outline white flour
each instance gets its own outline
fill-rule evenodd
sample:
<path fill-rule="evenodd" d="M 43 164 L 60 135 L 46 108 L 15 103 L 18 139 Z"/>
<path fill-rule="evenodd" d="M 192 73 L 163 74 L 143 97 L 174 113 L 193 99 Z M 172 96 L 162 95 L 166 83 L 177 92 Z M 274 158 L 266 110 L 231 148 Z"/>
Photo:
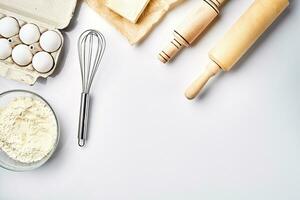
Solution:
<path fill-rule="evenodd" d="M 55 117 L 49 107 L 43 102 L 34 98 L 28 97 L 18 97 L 11 102 L 5 107 L 0 109 L 0 149 L 4 151 L 11 158 L 24 163 L 30 163 L 38 161 L 42 159 L 51 152 L 55 144 L 57 136 L 57 126 Z"/>

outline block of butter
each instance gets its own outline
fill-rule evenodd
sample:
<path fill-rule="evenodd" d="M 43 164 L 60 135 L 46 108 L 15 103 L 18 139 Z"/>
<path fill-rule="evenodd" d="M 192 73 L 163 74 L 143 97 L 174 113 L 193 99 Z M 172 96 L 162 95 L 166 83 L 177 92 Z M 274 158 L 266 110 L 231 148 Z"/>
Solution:
<path fill-rule="evenodd" d="M 121 16 L 129 20 L 130 22 L 135 23 L 137 22 L 140 16 L 143 12 L 148 4 L 150 0 L 132 0 L 128 1 L 120 0 L 107 0 L 106 5 L 109 8 Z"/>

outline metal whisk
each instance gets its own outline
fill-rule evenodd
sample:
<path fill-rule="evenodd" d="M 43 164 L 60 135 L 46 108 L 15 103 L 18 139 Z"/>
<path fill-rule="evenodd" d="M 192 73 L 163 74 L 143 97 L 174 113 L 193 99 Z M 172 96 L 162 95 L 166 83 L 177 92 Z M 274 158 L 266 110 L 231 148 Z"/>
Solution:
<path fill-rule="evenodd" d="M 104 53 L 106 46 L 106 42 L 104 36 L 100 32 L 93 30 L 87 30 L 80 35 L 78 42 L 78 52 L 81 70 L 82 86 L 81 101 L 79 121 L 78 139 L 78 143 L 80 147 L 84 146 L 86 141 L 87 135 L 89 108 L 90 95 L 89 94 L 93 80 L 98 69 Z"/>

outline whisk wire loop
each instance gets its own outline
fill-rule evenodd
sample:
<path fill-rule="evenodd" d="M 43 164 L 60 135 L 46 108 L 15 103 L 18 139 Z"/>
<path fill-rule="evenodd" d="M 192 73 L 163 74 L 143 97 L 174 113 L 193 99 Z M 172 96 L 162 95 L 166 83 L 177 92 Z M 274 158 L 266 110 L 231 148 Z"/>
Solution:
<path fill-rule="evenodd" d="M 89 93 L 93 80 L 98 69 L 100 65 L 106 46 L 106 42 L 104 37 L 100 32 L 93 30 L 86 30 L 80 37 L 78 41 L 78 51 L 81 69 L 82 87 L 83 92 L 88 93 Z"/>

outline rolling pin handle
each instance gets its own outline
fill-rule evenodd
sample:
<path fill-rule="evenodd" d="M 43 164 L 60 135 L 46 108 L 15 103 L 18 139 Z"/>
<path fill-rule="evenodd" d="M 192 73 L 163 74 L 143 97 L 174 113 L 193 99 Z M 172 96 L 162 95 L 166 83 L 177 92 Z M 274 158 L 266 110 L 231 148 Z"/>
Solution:
<path fill-rule="evenodd" d="M 200 92 L 209 80 L 211 78 L 216 75 L 216 74 L 222 70 L 219 66 L 219 65 L 212 61 L 207 65 L 207 66 L 202 74 L 189 86 L 185 93 L 186 98 L 190 100 L 194 99 Z"/>

